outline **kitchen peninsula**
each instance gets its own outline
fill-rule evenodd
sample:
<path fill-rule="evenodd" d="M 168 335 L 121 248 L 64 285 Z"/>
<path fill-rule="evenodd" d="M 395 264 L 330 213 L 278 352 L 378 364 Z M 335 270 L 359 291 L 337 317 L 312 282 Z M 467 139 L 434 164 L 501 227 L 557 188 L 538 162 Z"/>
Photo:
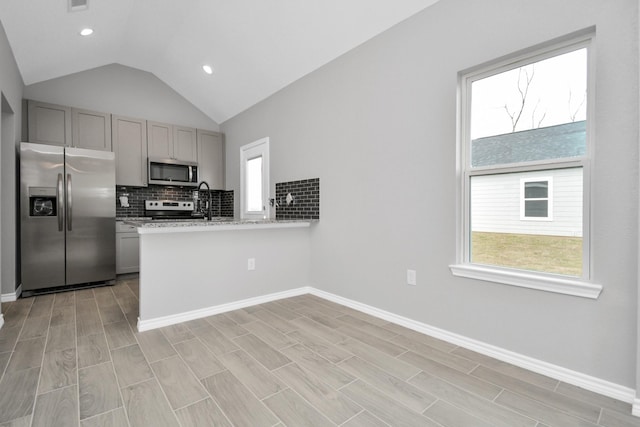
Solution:
<path fill-rule="evenodd" d="M 306 292 L 309 285 L 310 257 L 310 235 L 313 222 L 306 220 L 275 220 L 253 221 L 226 220 L 222 221 L 177 221 L 173 222 L 129 221 L 128 223 L 136 226 L 140 237 L 140 307 L 138 330 L 143 331 L 208 316 L 218 313 Z"/>

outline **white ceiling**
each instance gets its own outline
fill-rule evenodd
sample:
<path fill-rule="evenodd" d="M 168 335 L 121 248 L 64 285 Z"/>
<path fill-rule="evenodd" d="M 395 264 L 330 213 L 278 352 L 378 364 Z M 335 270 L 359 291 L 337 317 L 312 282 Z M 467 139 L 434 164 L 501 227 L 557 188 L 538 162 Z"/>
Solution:
<path fill-rule="evenodd" d="M 113 63 L 117 63 L 153 73 L 219 124 L 260 101 L 287 85 L 437 1 L 433 0 L 89 0 L 89 10 L 68 13 L 67 0 L 0 0 L 0 17 L 26 85 Z M 91 27 L 96 31 L 89 38 L 77 35 L 83 27 Z M 204 63 L 210 64 L 215 70 L 213 75 L 206 75 L 201 68 Z"/>

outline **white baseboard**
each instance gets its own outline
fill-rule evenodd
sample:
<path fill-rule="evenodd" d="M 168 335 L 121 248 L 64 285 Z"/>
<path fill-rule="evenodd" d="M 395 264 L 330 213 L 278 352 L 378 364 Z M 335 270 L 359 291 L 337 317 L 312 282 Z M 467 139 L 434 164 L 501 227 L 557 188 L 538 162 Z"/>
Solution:
<path fill-rule="evenodd" d="M 319 297 L 344 305 L 371 315 L 425 334 L 526 369 L 615 399 L 634 404 L 633 414 L 640 417 L 640 399 L 635 399 L 635 391 L 630 388 L 546 362 L 457 334 L 361 303 L 333 294 L 313 288 L 311 288 L 310 293 Z"/>
<path fill-rule="evenodd" d="M 6 294 L 1 294 L 0 297 L 0 302 L 11 302 L 16 301 L 19 296 L 21 295 L 22 289 L 22 285 L 19 285 L 15 292 Z"/>
<path fill-rule="evenodd" d="M 191 311 L 168 316 L 161 317 L 145 320 L 138 319 L 137 328 L 139 332 L 142 332 L 162 327 L 184 322 L 239 309 L 272 301 L 310 293 L 312 288 L 308 287 L 302 287 L 296 289 L 255 297 L 233 302 Z"/>
<path fill-rule="evenodd" d="M 141 332 L 192 320 L 272 301 L 308 293 L 343 305 L 416 331 L 451 343 L 546 376 L 619 400 L 633 404 L 633 415 L 640 416 L 640 398 L 635 398 L 635 391 L 630 388 L 517 353 L 489 344 L 457 334 L 352 300 L 307 286 L 291 290 L 266 295 L 163 317 L 145 320 L 138 320 L 138 330 Z"/>

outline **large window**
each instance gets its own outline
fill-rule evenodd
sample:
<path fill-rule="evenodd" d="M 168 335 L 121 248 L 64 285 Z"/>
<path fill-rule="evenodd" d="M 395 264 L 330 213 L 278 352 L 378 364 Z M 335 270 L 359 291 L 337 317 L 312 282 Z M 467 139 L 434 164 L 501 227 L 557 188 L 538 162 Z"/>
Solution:
<path fill-rule="evenodd" d="M 589 53 L 593 35 L 582 36 L 560 42 L 463 73 L 460 77 L 460 194 L 459 263 L 452 266 L 452 272 L 457 275 L 584 296 L 596 297 L 602 287 L 590 283 L 589 222 L 590 105 L 592 96 Z"/>
<path fill-rule="evenodd" d="M 265 219 L 269 217 L 269 206 L 267 202 L 269 191 L 269 138 L 264 138 L 241 147 L 240 152 L 241 174 L 241 218 L 246 219 Z"/>

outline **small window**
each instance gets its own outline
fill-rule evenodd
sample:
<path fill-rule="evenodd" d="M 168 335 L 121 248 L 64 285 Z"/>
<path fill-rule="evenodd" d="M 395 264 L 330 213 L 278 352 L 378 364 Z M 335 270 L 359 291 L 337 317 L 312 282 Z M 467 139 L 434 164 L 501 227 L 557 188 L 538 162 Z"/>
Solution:
<path fill-rule="evenodd" d="M 262 169 L 263 157 L 259 156 L 246 161 L 246 188 L 247 210 L 249 212 L 262 212 L 264 208 L 263 206 L 262 187 Z"/>
<path fill-rule="evenodd" d="M 269 217 L 269 207 L 267 201 L 269 190 L 269 138 L 264 138 L 241 147 L 240 151 L 241 163 L 241 219 L 265 219 Z"/>
<path fill-rule="evenodd" d="M 543 179 L 535 178 L 525 178 L 521 180 L 521 220 L 552 220 L 552 177 Z"/>
<path fill-rule="evenodd" d="M 459 133 L 461 213 L 458 234 L 458 263 L 450 267 L 454 275 L 583 296 L 597 297 L 602 287 L 590 283 L 589 209 L 587 204 L 590 185 L 589 115 L 593 97 L 590 52 L 593 34 L 585 32 L 580 35 L 465 72 L 460 75 L 459 109 L 461 129 Z"/>

